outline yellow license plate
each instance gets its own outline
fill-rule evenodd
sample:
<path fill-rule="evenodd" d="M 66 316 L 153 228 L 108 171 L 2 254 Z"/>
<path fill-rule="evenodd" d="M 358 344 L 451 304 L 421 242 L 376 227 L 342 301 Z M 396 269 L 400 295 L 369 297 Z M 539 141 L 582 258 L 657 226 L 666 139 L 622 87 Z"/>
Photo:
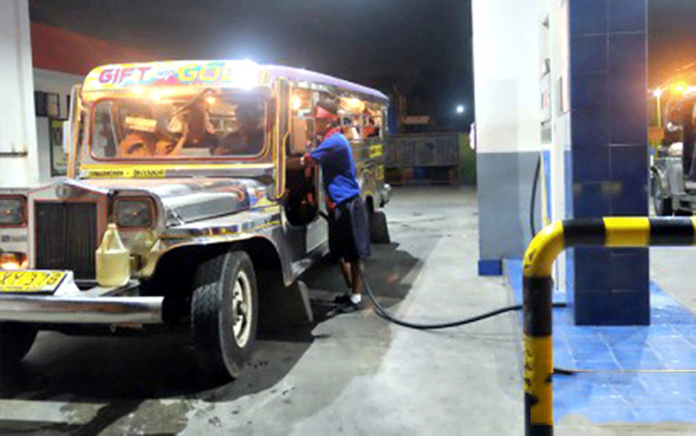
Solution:
<path fill-rule="evenodd" d="M 67 272 L 57 271 L 0 271 L 0 293 L 51 293 L 55 292 L 67 275 Z"/>

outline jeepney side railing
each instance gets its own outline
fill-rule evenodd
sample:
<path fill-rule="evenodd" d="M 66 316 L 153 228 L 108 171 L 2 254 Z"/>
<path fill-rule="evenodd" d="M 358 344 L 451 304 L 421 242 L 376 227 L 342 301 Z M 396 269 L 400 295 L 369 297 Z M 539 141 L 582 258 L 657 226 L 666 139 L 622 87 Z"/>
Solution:
<path fill-rule="evenodd" d="M 674 218 L 618 217 L 614 218 L 575 220 L 555 222 L 541 231 L 532 241 L 525 254 L 523 267 L 524 311 L 524 373 L 525 427 L 527 436 L 553 436 L 553 393 L 552 386 L 553 364 L 552 319 L 552 266 L 558 255 L 566 248 L 582 246 L 629 247 L 664 246 L 695 246 L 696 218 Z"/>
<path fill-rule="evenodd" d="M 278 146 L 274 147 L 274 152 L 278 154 L 274 156 L 277 163 L 276 192 L 276 198 L 282 198 L 285 194 L 286 188 L 286 180 L 287 142 L 291 133 L 291 118 L 292 114 L 290 101 L 292 93 L 292 89 L 288 80 L 284 78 L 279 78 L 277 87 L 278 93 L 276 112 L 276 119 L 274 133 Z"/>

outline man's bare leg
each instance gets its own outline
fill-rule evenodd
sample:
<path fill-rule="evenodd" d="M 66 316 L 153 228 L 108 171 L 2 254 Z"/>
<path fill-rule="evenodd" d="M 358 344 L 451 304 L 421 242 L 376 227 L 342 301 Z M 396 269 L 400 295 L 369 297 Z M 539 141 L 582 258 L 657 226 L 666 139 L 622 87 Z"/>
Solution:
<path fill-rule="evenodd" d="M 360 273 L 363 268 L 363 260 L 357 260 L 350 262 L 345 261 L 344 259 L 340 259 L 339 264 L 342 272 L 348 283 L 350 283 L 352 291 L 350 294 L 340 298 L 342 299 L 347 297 L 354 308 L 358 307 L 362 300 L 363 282 Z"/>
<path fill-rule="evenodd" d="M 353 285 L 354 281 L 352 280 L 351 269 L 349 263 L 344 260 L 343 258 L 339 258 L 339 267 L 343 275 L 347 285 L 353 289 Z"/>
<path fill-rule="evenodd" d="M 350 263 L 351 270 L 352 288 L 354 295 L 362 295 L 363 289 L 363 283 L 361 275 L 361 271 L 363 270 L 364 266 L 362 259 L 358 259 Z"/>
<path fill-rule="evenodd" d="M 362 279 L 360 275 L 363 269 L 363 263 L 362 259 L 357 259 L 350 263 L 350 269 L 353 285 L 353 295 L 351 296 L 351 300 L 354 304 L 358 304 L 362 299 L 363 284 Z"/>

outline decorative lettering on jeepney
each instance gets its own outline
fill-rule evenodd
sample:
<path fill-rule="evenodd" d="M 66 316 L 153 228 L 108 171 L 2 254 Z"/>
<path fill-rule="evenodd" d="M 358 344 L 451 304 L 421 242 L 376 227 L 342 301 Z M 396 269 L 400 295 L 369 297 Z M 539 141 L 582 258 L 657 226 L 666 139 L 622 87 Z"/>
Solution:
<path fill-rule="evenodd" d="M 104 68 L 99 75 L 99 83 L 104 84 L 119 84 L 130 81 L 141 82 L 145 80 L 145 73 L 152 68 L 148 66 L 142 66 L 140 67 L 110 68 Z"/>
<path fill-rule="evenodd" d="M 178 78 L 180 82 L 185 83 L 192 83 L 195 79 L 197 75 L 196 68 L 186 67 L 182 67 L 178 69 Z"/>
<path fill-rule="evenodd" d="M 87 178 L 162 178 L 166 177 L 166 169 L 160 168 L 125 168 L 123 169 L 95 169 L 87 170 L 85 174 Z"/>
<path fill-rule="evenodd" d="M 216 66 L 209 67 L 201 69 L 201 73 L 200 77 L 203 82 L 209 81 L 216 82 L 220 80 L 221 74 L 221 68 Z"/>
<path fill-rule="evenodd" d="M 213 61 L 205 62 L 173 61 L 171 62 L 157 62 L 146 64 L 128 64 L 100 67 L 92 71 L 86 79 L 84 88 L 85 92 L 116 89 L 139 85 L 160 85 L 164 86 L 179 85 L 195 85 L 218 86 L 249 89 L 258 86 L 271 86 L 270 76 L 255 63 L 246 61 Z"/>
<path fill-rule="evenodd" d="M 233 69 L 228 67 L 217 65 L 192 65 L 180 67 L 178 70 L 178 78 L 181 83 L 199 83 L 204 84 L 222 82 L 232 82 L 235 78 Z"/>
<path fill-rule="evenodd" d="M 89 170 L 86 175 L 87 177 L 102 178 L 119 178 L 126 177 L 129 172 L 128 170 L 122 170 L 119 169 L 115 170 Z"/>
<path fill-rule="evenodd" d="M 137 169 L 133 169 L 133 178 L 164 178 L 166 175 L 166 169 L 139 169 L 135 168 Z"/>

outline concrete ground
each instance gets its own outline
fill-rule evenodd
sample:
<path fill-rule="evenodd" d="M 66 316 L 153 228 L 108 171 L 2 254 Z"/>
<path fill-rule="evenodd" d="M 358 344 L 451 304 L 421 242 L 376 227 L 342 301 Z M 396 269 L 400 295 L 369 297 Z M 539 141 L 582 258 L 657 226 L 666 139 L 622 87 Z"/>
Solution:
<path fill-rule="evenodd" d="M 261 338 L 255 358 L 237 381 L 219 387 L 204 386 L 196 381 L 193 354 L 186 335 L 180 332 L 128 338 L 76 338 L 54 333 L 43 333 L 27 358 L 19 385 L 0 399 L 0 434 L 157 435 L 169 434 L 312 435 L 523 435 L 520 332 L 519 315 L 505 315 L 462 328 L 436 332 L 415 331 L 387 324 L 370 310 L 324 319 L 330 300 L 345 287 L 334 265 L 324 264 L 311 269 L 304 278 L 312 292 L 314 309 L 321 319 L 310 326 Z M 401 318 L 424 322 L 463 318 L 511 303 L 511 292 L 504 278 L 478 278 L 476 197 L 474 190 L 445 187 L 399 189 L 387 209 L 393 244 L 377 247 L 367 267 L 369 278 L 384 303 Z M 583 416 L 566 416 L 557 425 L 556 435 L 653 435 L 696 434 L 696 427 L 672 425 L 591 425 Z M 664 249 L 653 256 L 653 273 L 664 289 L 695 309 L 696 301 L 687 280 L 661 280 L 676 273 L 692 274 L 687 250 L 678 252 L 679 262 L 667 261 Z"/>

